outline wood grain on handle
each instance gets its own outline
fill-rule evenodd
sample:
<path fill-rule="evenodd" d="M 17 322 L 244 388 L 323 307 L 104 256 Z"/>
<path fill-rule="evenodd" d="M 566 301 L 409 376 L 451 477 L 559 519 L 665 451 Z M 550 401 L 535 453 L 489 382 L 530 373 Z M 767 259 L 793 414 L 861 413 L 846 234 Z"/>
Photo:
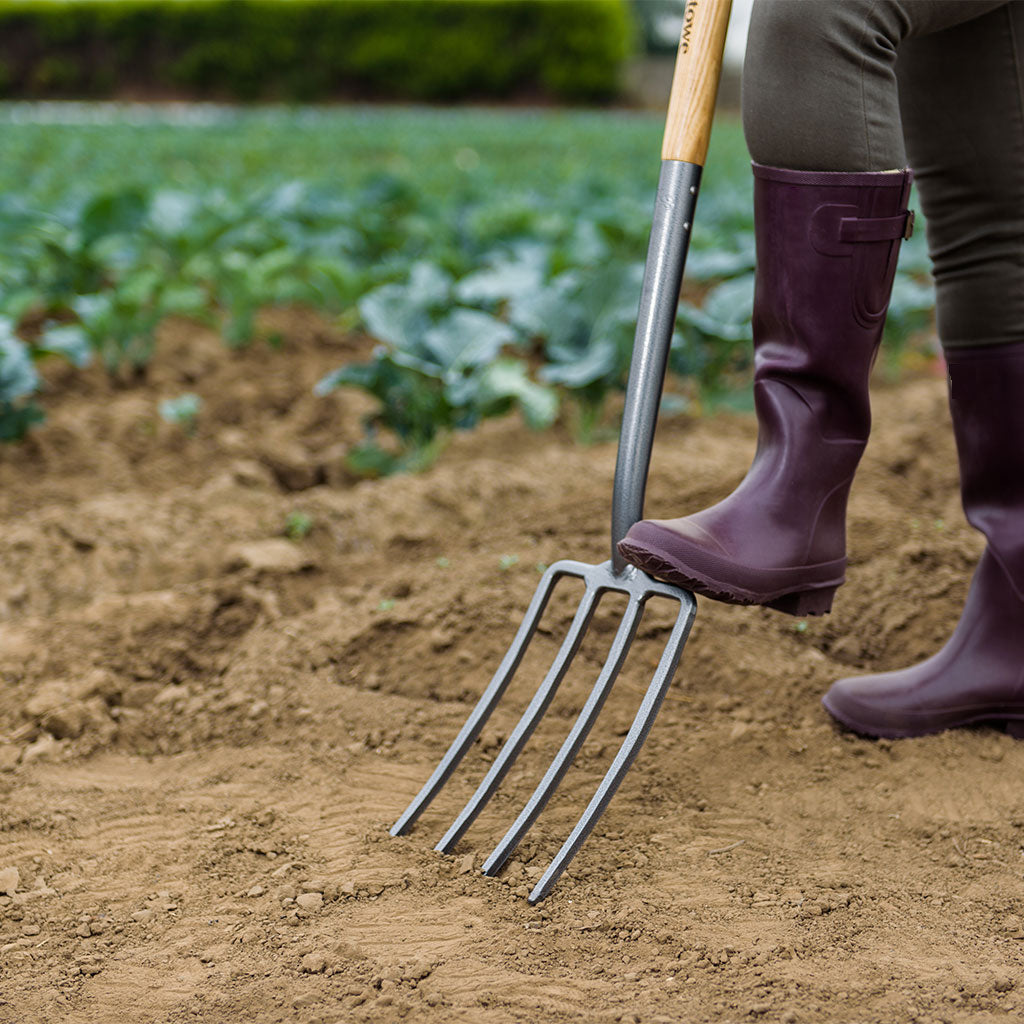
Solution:
<path fill-rule="evenodd" d="M 687 0 L 684 10 L 684 22 L 675 66 L 661 159 L 683 161 L 703 166 L 709 143 L 712 119 L 720 78 L 724 45 L 731 7 L 731 0 Z"/>

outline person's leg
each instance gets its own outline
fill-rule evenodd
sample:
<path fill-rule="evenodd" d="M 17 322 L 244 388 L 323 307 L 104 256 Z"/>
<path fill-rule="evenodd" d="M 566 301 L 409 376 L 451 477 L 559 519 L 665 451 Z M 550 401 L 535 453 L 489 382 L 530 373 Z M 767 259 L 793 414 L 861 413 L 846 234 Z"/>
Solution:
<path fill-rule="evenodd" d="M 924 215 L 937 292 L 938 334 L 945 350 L 1024 340 L 1024 4 L 1018 0 L 951 30 L 908 40 L 900 52 L 897 70 L 902 124 Z"/>
<path fill-rule="evenodd" d="M 906 166 L 897 92 L 897 54 L 906 40 L 960 25 L 1006 3 L 1001 0 L 756 0 L 752 11 L 744 66 L 742 99 L 744 132 L 751 158 L 757 163 L 797 170 L 882 171 Z"/>
<path fill-rule="evenodd" d="M 988 544 L 977 569 L 960 622 L 946 646 L 930 660 L 907 670 L 838 681 L 824 698 L 824 705 L 839 721 L 860 732 L 882 736 L 912 736 L 976 722 L 1005 722 L 1011 732 L 1024 738 L 1024 3 L 1014 3 L 958 29 L 908 41 L 899 56 L 898 81 L 908 151 L 918 177 L 937 289 L 938 328 L 949 366 L 950 404 L 961 470 L 961 490 L 967 519 L 986 536 Z"/>
<path fill-rule="evenodd" d="M 678 519 L 641 521 L 630 530 L 618 548 L 627 560 L 653 574 L 704 595 L 733 603 L 762 604 L 796 615 L 826 613 L 845 572 L 846 499 L 870 429 L 868 380 L 887 309 L 900 241 L 909 227 L 906 208 L 910 173 L 891 170 L 904 164 L 895 71 L 897 50 L 904 41 L 983 14 L 994 7 L 992 0 L 916 2 L 912 0 L 758 0 L 751 26 L 744 80 L 744 125 L 754 162 L 757 263 L 754 309 L 754 396 L 759 425 L 758 447 L 751 470 L 736 491 L 716 506 Z"/>

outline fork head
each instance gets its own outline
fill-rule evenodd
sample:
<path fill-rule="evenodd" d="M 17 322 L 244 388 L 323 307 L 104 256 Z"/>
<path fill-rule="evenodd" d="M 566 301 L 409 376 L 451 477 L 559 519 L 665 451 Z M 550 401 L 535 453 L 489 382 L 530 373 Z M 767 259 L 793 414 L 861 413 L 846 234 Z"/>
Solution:
<path fill-rule="evenodd" d="M 477 789 L 435 848 L 448 853 L 472 824 L 497 789 L 548 708 L 581 645 L 599 601 L 608 593 L 626 594 L 627 604 L 607 657 L 585 703 L 553 761 L 513 825 L 483 865 L 484 874 L 496 874 L 525 835 L 559 785 L 594 724 L 624 662 L 637 631 L 647 600 L 664 596 L 680 605 L 672 630 L 630 729 L 583 815 L 530 894 L 529 901 L 535 903 L 546 896 L 593 829 L 643 745 L 670 684 L 695 615 L 695 600 L 687 590 L 656 580 L 630 565 L 617 572 L 611 561 L 596 565 L 563 559 L 548 568 L 539 584 L 513 641 L 496 672 L 430 779 L 391 829 L 393 835 L 405 834 L 449 779 L 499 703 L 520 664 L 558 581 L 566 576 L 582 580 L 584 592 L 570 626 L 550 668 Z"/>

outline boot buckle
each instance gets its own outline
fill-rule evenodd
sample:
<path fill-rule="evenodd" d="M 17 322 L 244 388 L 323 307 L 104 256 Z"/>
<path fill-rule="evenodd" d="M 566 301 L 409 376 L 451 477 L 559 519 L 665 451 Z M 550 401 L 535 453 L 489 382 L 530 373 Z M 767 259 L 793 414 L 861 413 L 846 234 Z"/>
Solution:
<path fill-rule="evenodd" d="M 914 211 L 908 210 L 895 216 L 875 218 L 853 217 L 840 217 L 838 237 L 841 242 L 850 243 L 868 243 L 909 238 L 912 234 L 914 219 Z"/>
<path fill-rule="evenodd" d="M 855 245 L 909 239 L 912 235 L 916 211 L 905 210 L 895 216 L 874 218 L 858 216 L 860 211 L 854 205 L 825 204 L 817 208 L 812 216 L 810 228 L 810 242 L 816 250 L 826 255 L 849 255 L 852 251 L 850 246 Z"/>

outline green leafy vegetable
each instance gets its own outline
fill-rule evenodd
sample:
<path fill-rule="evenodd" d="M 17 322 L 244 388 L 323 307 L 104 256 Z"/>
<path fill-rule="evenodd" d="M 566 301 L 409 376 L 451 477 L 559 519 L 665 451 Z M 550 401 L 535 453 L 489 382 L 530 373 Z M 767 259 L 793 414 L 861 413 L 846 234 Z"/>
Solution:
<path fill-rule="evenodd" d="M 0 318 L 0 441 L 8 441 L 20 438 L 31 426 L 42 418 L 41 412 L 30 398 L 38 386 L 38 378 L 29 347 L 13 334 L 13 324 L 4 318 Z"/>
<path fill-rule="evenodd" d="M 0 168 L 0 316 L 3 320 L 3 437 L 17 437 L 39 419 L 37 362 L 54 355 L 82 367 L 94 353 L 112 375 L 141 375 L 153 355 L 162 322 L 183 315 L 218 327 L 228 345 L 243 346 L 260 337 L 260 311 L 273 306 L 306 305 L 365 331 L 381 343 L 368 362 L 342 367 L 322 380 L 317 390 L 354 386 L 374 396 L 378 405 L 349 461 L 360 472 L 373 474 L 420 468 L 436 458 L 450 432 L 515 409 L 534 427 L 551 424 L 563 409 L 583 441 L 595 438 L 612 396 L 624 389 L 630 361 L 656 174 L 637 154 L 657 151 L 658 119 L 624 113 L 314 110 L 264 111 L 192 110 L 106 124 L 38 124 L 0 108 L 6 156 Z M 717 123 L 710 162 L 716 169 L 702 188 L 670 363 L 697 402 L 719 402 L 745 390 L 749 371 L 754 248 L 749 164 L 738 123 Z M 885 353 L 895 360 L 930 327 L 933 299 L 922 231 L 904 246 L 889 314 Z"/>

